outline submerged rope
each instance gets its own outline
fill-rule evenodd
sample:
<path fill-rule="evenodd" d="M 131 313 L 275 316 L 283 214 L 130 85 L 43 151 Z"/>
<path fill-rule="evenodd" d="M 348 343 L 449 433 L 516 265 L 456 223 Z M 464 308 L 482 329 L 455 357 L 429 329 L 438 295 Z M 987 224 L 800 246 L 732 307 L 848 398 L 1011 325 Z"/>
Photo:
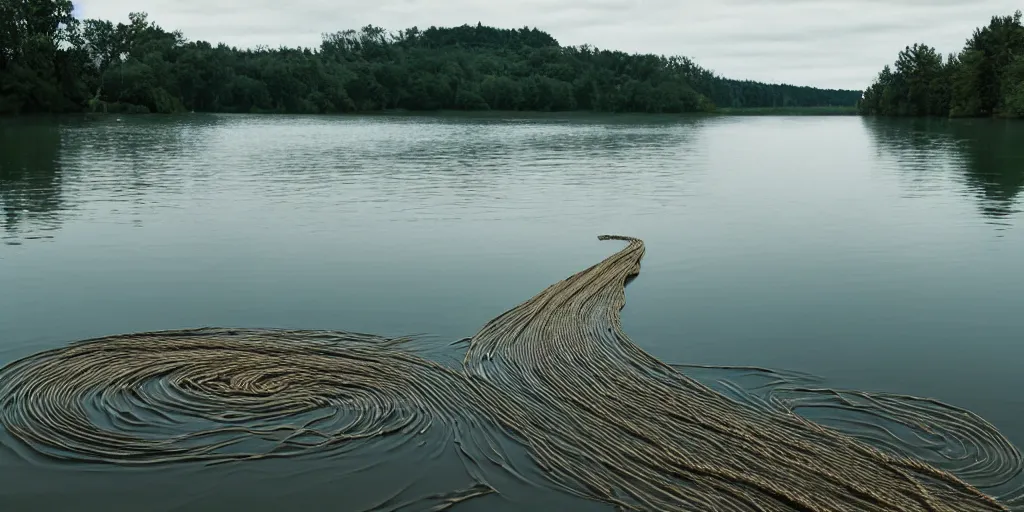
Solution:
<path fill-rule="evenodd" d="M 433 429 L 455 441 L 471 462 L 478 456 L 516 473 L 491 440 L 475 435 L 479 425 L 493 422 L 525 447 L 553 487 L 584 497 L 638 510 L 863 511 L 867 510 L 976 511 L 1008 510 L 1008 506 L 968 482 L 1008 483 L 1022 468 L 1021 454 L 985 420 L 938 402 L 797 387 L 775 387 L 763 395 L 746 394 L 738 401 L 649 356 L 629 340 L 619 324 L 626 280 L 638 273 L 645 246 L 636 238 L 604 236 L 629 242 L 627 247 L 603 261 L 556 284 L 491 321 L 472 337 L 461 369 L 451 369 L 411 353 L 403 340 L 339 332 L 211 329 L 157 332 L 100 338 L 33 355 L 0 369 L 0 422 L 10 434 L 36 452 L 56 458 L 127 464 L 234 460 L 330 451 L 343 453 L 390 434 L 405 441 Z M 861 419 L 862 432 L 814 422 L 796 412 L 819 405 L 866 412 L 875 419 L 921 427 L 915 442 Z M 441 508 L 495 491 L 484 481 L 441 500 Z M 937 448 L 952 441 L 964 449 L 951 455 Z M 922 448 L 936 457 L 917 457 Z"/>
<path fill-rule="evenodd" d="M 146 464 L 200 460 L 214 461 L 294 455 L 314 450 L 351 448 L 357 442 L 392 433 L 417 434 L 436 424 L 451 429 L 451 421 L 464 414 L 465 393 L 459 393 L 464 376 L 400 349 L 402 341 L 349 333 L 275 330 L 199 329 L 123 335 L 96 339 L 45 352 L 15 362 L 0 371 L 0 421 L 11 434 L 52 458 L 130 464 Z"/>

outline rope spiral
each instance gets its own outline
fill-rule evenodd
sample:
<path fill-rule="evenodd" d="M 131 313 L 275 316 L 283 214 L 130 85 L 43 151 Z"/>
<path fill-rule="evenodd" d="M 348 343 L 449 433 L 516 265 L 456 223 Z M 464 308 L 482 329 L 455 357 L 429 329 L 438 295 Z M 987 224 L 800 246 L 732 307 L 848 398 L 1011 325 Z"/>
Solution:
<path fill-rule="evenodd" d="M 630 341 L 619 323 L 626 281 L 638 274 L 645 244 L 631 237 L 602 236 L 628 245 L 601 262 L 551 286 L 487 323 L 469 342 L 461 368 L 448 368 L 411 352 L 407 340 L 344 332 L 249 329 L 204 329 L 120 335 L 84 341 L 17 360 L 0 370 L 0 425 L 32 451 L 57 459 L 136 465 L 194 461 L 217 462 L 351 450 L 384 437 L 410 442 L 429 429 L 438 429 L 461 446 L 480 424 L 492 425 L 525 448 L 544 476 L 540 484 L 630 510 L 866 511 L 894 510 L 959 512 L 1012 510 L 1020 490 L 990 495 L 982 490 L 1004 489 L 1022 472 L 1022 456 L 993 426 L 969 412 L 927 399 L 817 388 L 799 380 L 803 377 L 760 369 L 722 368 L 768 375 L 769 383 L 752 391 L 728 384 L 718 390 L 651 356 Z M 483 480 L 474 487 L 434 499 L 438 511 L 470 498 L 501 491 Z M 851 413 L 842 421 L 802 414 L 810 409 Z M 514 472 L 491 441 L 489 459 Z"/>

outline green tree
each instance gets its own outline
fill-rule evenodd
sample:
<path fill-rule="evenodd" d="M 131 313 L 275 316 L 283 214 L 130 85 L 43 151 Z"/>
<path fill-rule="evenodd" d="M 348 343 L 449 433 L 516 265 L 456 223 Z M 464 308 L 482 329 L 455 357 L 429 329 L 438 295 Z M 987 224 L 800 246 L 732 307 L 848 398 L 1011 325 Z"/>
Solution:
<path fill-rule="evenodd" d="M 477 24 L 448 27 L 410 28 L 393 33 L 372 25 L 325 34 L 318 48 L 241 49 L 185 39 L 181 33 L 166 31 L 140 12 L 129 13 L 127 22 L 85 19 L 79 32 L 70 12 L 71 3 L 41 0 L 0 0 L 0 11 L 32 22 L 0 22 L 0 57 L 5 72 L 0 83 L 0 105 L 5 112 L 102 108 L 108 111 L 171 112 L 186 110 L 217 112 L 285 112 L 318 113 L 403 109 L 416 110 L 462 109 L 565 111 L 578 109 L 613 112 L 685 112 L 713 110 L 717 106 L 806 106 L 855 104 L 861 93 L 723 79 L 685 57 L 630 54 L 587 46 L 565 47 L 550 35 L 534 28 L 500 29 Z M 30 3 L 47 6 L 42 11 L 23 8 Z"/>
<path fill-rule="evenodd" d="M 0 0 L 0 113 L 49 111 L 56 112 L 64 111 L 75 107 L 69 104 L 79 100 L 75 85 L 67 83 L 68 78 L 74 79 L 77 71 L 75 46 L 78 41 L 78 22 L 72 15 L 73 6 L 69 0 Z"/>
<path fill-rule="evenodd" d="M 898 55 L 894 72 L 887 67 L 865 91 L 859 105 L 861 113 L 868 115 L 952 116 L 957 117 L 999 115 L 1023 115 L 1020 105 L 1021 77 L 1020 59 L 1024 54 L 1024 29 L 1021 11 L 1016 11 L 1012 16 L 993 16 L 988 26 L 976 29 L 960 54 L 949 56 L 943 64 L 941 57 L 932 48 L 918 44 L 908 47 Z"/>
<path fill-rule="evenodd" d="M 1016 56 L 1012 62 L 1007 66 L 1003 79 L 1002 91 L 1003 99 L 1003 107 L 1006 113 L 1015 116 L 1024 116 L 1024 54 Z"/>

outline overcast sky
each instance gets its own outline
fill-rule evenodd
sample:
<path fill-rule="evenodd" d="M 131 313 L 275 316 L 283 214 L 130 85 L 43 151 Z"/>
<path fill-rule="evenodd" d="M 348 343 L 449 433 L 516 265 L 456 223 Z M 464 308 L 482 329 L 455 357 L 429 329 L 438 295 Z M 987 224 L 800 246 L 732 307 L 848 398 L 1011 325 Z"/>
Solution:
<path fill-rule="evenodd" d="M 165 30 L 181 30 L 188 39 L 246 47 L 260 44 L 317 47 L 322 33 L 374 24 L 393 31 L 410 27 L 448 26 L 475 23 L 508 28 L 531 26 L 549 32 L 564 45 L 590 44 L 604 49 L 686 56 L 726 77 L 837 88 L 864 89 L 884 65 L 893 61 L 901 48 L 916 41 L 930 44 L 944 54 L 959 50 L 975 28 L 987 24 L 992 15 L 1008 15 L 1022 6 L 1021 0 L 518 0 L 514 1 L 485 0 L 75 0 L 77 16 L 125 21 L 129 11 L 144 11 Z"/>

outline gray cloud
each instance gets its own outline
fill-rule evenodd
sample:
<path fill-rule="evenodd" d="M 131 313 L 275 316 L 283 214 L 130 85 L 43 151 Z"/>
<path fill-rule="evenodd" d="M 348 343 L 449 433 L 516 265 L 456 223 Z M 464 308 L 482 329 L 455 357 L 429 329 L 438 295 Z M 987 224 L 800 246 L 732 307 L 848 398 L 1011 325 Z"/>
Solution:
<path fill-rule="evenodd" d="M 126 20 L 128 11 L 144 11 L 165 29 L 181 29 L 186 37 L 239 46 L 318 46 L 321 34 L 373 24 L 395 31 L 413 26 L 425 27 L 482 23 L 502 27 L 535 26 L 550 33 L 565 45 L 589 44 L 605 49 L 687 56 L 727 77 L 828 87 L 862 89 L 884 65 L 892 62 L 901 48 L 919 41 L 931 45 L 943 53 L 957 52 L 976 27 L 986 24 L 992 15 L 1008 15 L 1020 7 L 1019 0 L 682 0 L 522 0 L 502 3 L 492 0 L 384 0 L 363 3 L 350 0 L 295 0 L 285 3 L 276 0 L 82 0 L 76 2 L 78 16 Z"/>

